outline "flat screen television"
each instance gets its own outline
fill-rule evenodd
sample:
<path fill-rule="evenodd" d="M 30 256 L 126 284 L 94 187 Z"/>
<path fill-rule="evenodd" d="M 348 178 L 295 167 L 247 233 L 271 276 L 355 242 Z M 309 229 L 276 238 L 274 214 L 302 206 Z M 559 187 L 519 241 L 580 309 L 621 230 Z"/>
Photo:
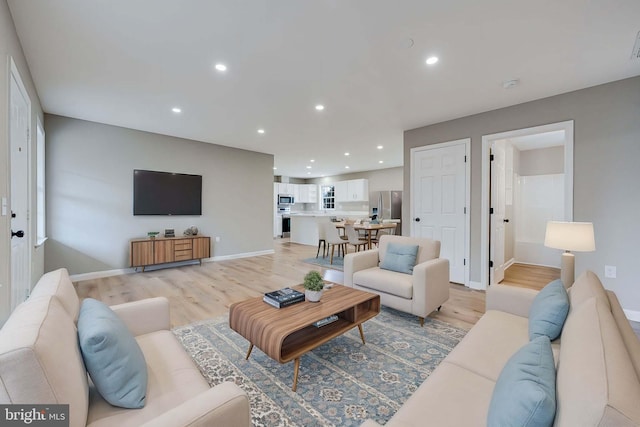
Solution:
<path fill-rule="evenodd" d="M 133 177 L 133 215 L 202 215 L 202 176 L 185 174 L 144 170 L 134 170 Z"/>

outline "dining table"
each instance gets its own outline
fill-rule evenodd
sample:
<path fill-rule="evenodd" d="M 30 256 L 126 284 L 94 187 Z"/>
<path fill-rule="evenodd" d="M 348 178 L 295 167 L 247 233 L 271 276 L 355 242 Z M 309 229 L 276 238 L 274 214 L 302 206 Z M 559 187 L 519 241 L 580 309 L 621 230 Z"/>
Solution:
<path fill-rule="evenodd" d="M 372 249 L 372 239 L 373 231 L 377 231 L 387 229 L 395 229 L 397 225 L 396 223 L 368 223 L 356 223 L 352 224 L 355 230 L 360 231 L 365 231 L 365 237 L 367 241 L 367 249 Z M 346 224 L 345 222 L 336 222 L 336 228 L 340 229 L 344 229 Z"/>

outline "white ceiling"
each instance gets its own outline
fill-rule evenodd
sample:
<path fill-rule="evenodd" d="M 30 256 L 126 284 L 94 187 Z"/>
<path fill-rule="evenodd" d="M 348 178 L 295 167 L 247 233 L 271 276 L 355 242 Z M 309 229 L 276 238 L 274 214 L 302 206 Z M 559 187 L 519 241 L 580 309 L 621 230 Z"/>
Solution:
<path fill-rule="evenodd" d="M 45 112 L 273 154 L 278 176 L 314 177 L 398 166 L 403 164 L 403 131 L 434 123 L 630 77 L 640 75 L 640 61 L 629 60 L 640 25 L 640 0 L 483 0 L 436 1 L 432 0 L 91 0 L 7 0 Z M 520 85 L 503 90 L 502 81 L 519 78 Z M 427 66 L 424 60 L 434 54 L 441 59 L 435 66 Z M 225 73 L 216 72 L 212 66 L 221 61 L 229 67 Z M 327 106 L 322 113 L 313 109 L 318 102 Z M 182 114 L 171 113 L 174 106 L 182 107 Z"/>

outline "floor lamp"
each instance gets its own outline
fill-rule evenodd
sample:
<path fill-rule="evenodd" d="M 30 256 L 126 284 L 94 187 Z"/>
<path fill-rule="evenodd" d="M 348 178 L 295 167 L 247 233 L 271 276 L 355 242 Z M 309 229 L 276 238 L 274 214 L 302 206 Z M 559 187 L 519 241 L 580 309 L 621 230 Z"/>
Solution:
<path fill-rule="evenodd" d="M 575 260 L 574 255 L 569 251 L 575 251 L 586 252 L 595 250 L 595 242 L 593 226 L 592 222 L 569 222 L 549 221 L 547 224 L 544 245 L 551 248 L 560 249 L 566 251 L 562 254 L 561 269 L 561 280 L 566 288 L 570 287 L 574 283 L 575 277 Z"/>

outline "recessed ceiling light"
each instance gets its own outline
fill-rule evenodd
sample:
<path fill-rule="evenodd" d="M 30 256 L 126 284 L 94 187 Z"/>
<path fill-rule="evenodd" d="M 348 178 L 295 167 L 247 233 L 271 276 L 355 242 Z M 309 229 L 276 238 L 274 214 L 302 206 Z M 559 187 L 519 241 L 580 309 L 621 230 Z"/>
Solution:
<path fill-rule="evenodd" d="M 221 63 L 217 63 L 215 66 L 215 69 L 221 72 L 223 72 L 227 70 L 227 66 Z"/>
<path fill-rule="evenodd" d="M 262 129 L 258 129 L 257 132 L 260 134 L 264 134 L 265 132 L 265 130 L 261 128 Z"/>
<path fill-rule="evenodd" d="M 307 172 L 308 175 L 312 174 L 310 173 L 312 172 Z"/>
<path fill-rule="evenodd" d="M 345 169 L 349 169 L 349 166 L 345 166 Z"/>
<path fill-rule="evenodd" d="M 277 170 L 277 167 L 273 167 L 273 170 Z"/>
<path fill-rule="evenodd" d="M 435 56 L 430 56 L 432 57 L 427 58 L 426 63 L 428 65 L 432 65 L 438 62 L 439 58 Z"/>
<path fill-rule="evenodd" d="M 177 113 L 181 113 L 182 109 L 181 111 L 181 108 L 177 107 L 173 107 L 172 110 L 172 112 Z"/>
<path fill-rule="evenodd" d="M 351 154 L 349 152 L 345 152 L 344 154 L 345 156 L 349 156 Z"/>
<path fill-rule="evenodd" d="M 311 169 L 313 167 L 309 166 L 306 166 L 307 169 Z"/>
<path fill-rule="evenodd" d="M 383 147 L 382 145 L 378 145 L 377 148 L 378 149 L 380 150 L 384 148 Z"/>
<path fill-rule="evenodd" d="M 380 159 L 379 164 L 381 164 L 385 161 L 381 160 Z"/>
<path fill-rule="evenodd" d="M 319 104 L 315 106 L 315 109 L 319 111 L 325 110 L 323 109 L 325 108 L 324 105 Z"/>
<path fill-rule="evenodd" d="M 313 159 L 310 160 L 311 164 L 312 163 L 316 161 Z"/>

